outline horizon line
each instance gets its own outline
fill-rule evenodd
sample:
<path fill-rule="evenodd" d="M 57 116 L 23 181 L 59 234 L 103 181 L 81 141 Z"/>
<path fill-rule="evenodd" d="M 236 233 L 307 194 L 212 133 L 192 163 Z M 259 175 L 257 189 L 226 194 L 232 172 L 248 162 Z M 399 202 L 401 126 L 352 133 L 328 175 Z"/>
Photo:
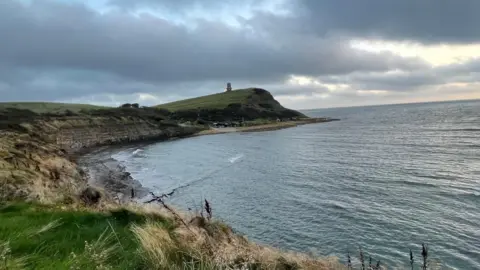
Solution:
<path fill-rule="evenodd" d="M 321 108 L 301 109 L 297 109 L 295 110 L 302 111 L 308 111 L 324 109 L 330 109 L 351 108 L 369 107 L 382 106 L 403 105 L 428 104 L 429 103 L 444 103 L 457 102 L 476 101 L 480 101 L 480 98 L 474 98 L 472 99 L 461 99 L 445 100 L 427 101 L 409 102 L 389 103 L 380 104 L 360 105 L 345 106 L 325 107 Z"/>
<path fill-rule="evenodd" d="M 480 101 L 480 98 L 474 98 L 472 99 L 464 99 L 442 100 L 427 101 L 409 102 L 390 103 L 378 104 L 359 105 L 345 106 L 323 107 L 304 109 L 306 108 L 297 109 L 293 109 L 300 111 L 307 111 L 323 109 L 333 109 L 348 108 L 371 107 L 380 106 L 403 105 L 407 105 L 411 104 L 413 105 L 417 104 L 440 103 L 458 102 L 473 101 Z M 0 101 L 0 104 L 4 104 L 13 103 L 11 104 L 20 103 L 47 103 L 66 104 L 89 105 L 103 107 L 110 107 L 114 108 L 117 106 L 112 106 L 100 105 L 93 103 L 79 103 L 60 101 Z M 159 104 L 152 105 L 146 107 L 153 107 L 167 103 L 163 103 Z M 178 102 L 185 99 L 179 99 Z M 190 98 L 185 98 L 188 99 Z M 171 101 L 174 102 L 176 101 Z"/>

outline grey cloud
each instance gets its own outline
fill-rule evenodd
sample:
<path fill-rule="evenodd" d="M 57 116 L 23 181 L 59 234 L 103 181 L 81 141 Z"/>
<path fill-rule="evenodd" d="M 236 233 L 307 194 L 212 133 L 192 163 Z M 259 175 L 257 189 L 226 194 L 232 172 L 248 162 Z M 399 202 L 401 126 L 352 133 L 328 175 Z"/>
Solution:
<path fill-rule="evenodd" d="M 298 0 L 297 7 L 309 20 L 308 26 L 311 31 L 323 36 L 333 32 L 344 32 L 351 36 L 363 37 L 378 37 L 393 40 L 413 40 L 428 43 L 443 43 L 448 42 L 461 43 L 476 42 L 480 41 L 480 15 L 480 1 L 476 0 L 371 0 L 364 1 L 351 0 Z"/>
<path fill-rule="evenodd" d="M 107 5 L 129 9 L 142 8 L 140 7 L 159 8 L 167 9 L 170 11 L 181 11 L 178 9 L 185 9 L 195 7 L 200 7 L 208 9 L 214 8 L 223 7 L 234 5 L 239 2 L 235 0 L 224 0 L 222 1 L 216 0 L 155 0 L 109 0 Z M 244 4 L 251 5 L 257 1 L 253 0 L 245 0 L 241 3 Z"/>
<path fill-rule="evenodd" d="M 330 92 L 328 88 L 322 85 L 312 85 L 302 86 L 282 85 L 274 85 L 272 86 L 267 88 L 270 90 L 275 93 L 276 96 L 293 96 L 300 95 L 311 96 L 317 94 L 323 94 L 328 93 Z"/>
<path fill-rule="evenodd" d="M 157 90 L 158 85 L 155 85 L 123 79 L 117 76 L 74 70 L 47 70 L 41 71 L 35 70 L 33 71 L 21 69 L 12 72 L 14 75 L 21 74 L 9 80 L 0 80 L 0 85 L 4 85 L 0 89 L 0 101 L 13 101 L 21 99 L 36 100 L 59 100 L 70 97 L 92 95 L 104 93 L 127 94 L 137 92 L 151 92 Z"/>
<path fill-rule="evenodd" d="M 332 84 L 349 84 L 353 88 L 357 90 L 378 90 L 397 91 L 406 92 L 413 91 L 428 85 L 436 85 L 446 83 L 448 78 L 444 78 L 437 76 L 430 70 L 426 71 L 407 72 L 395 73 L 356 73 L 343 76 L 323 76 L 319 78 L 323 83 Z"/>
<path fill-rule="evenodd" d="M 377 72 L 356 72 L 344 75 L 336 76 L 321 76 L 317 78 L 322 82 L 329 84 L 347 84 L 351 85 L 352 89 L 361 90 L 382 90 L 400 92 L 410 92 L 422 90 L 430 86 L 439 86 L 452 83 L 476 83 L 480 82 L 480 58 L 461 63 L 404 72 L 391 72 L 387 73 Z"/>
<path fill-rule="evenodd" d="M 302 25 L 302 31 L 308 31 L 323 37 L 336 33 L 340 33 L 361 38 L 370 37 L 375 37 L 393 40 L 412 40 L 427 43 L 444 43 L 448 42 L 461 43 L 476 42 L 480 41 L 480 29 L 476 26 L 480 25 L 480 1 L 472 0 L 372 0 L 365 1 L 350 0 L 291 0 L 284 3 L 296 16 L 297 24 Z M 149 7 L 156 7 L 166 9 L 170 12 L 180 12 L 190 8 L 216 9 L 220 7 L 229 7 L 234 10 L 240 2 L 242 6 L 249 6 L 253 8 L 260 5 L 257 1 L 248 0 L 244 1 L 220 0 L 110 0 L 110 4 L 124 8 Z M 265 0 L 259 2 L 269 2 Z"/>
<path fill-rule="evenodd" d="M 325 39 L 292 32 L 289 18 L 276 17 L 276 28 L 265 21 L 273 17 L 256 17 L 246 22 L 251 28 L 233 28 L 221 23 L 199 20 L 193 30 L 147 14 L 136 16 L 120 11 L 101 14 L 83 5 L 66 4 L 45 0 L 34 0 L 31 5 L 25 5 L 13 0 L 0 1 L 0 66 L 15 73 L 0 81 L 16 91 L 1 98 L 24 97 L 23 93 L 45 97 L 45 91 L 60 98 L 71 96 L 79 96 L 96 92 L 123 94 L 127 92 L 154 92 L 160 94 L 170 94 L 174 84 L 182 83 L 199 84 L 210 81 L 234 81 L 261 84 L 282 80 L 289 74 L 314 75 L 345 74 L 360 70 L 367 71 L 383 71 L 391 69 L 414 70 L 427 67 L 424 62 L 413 58 L 404 58 L 387 53 L 378 54 L 356 51 L 350 48 L 344 39 Z M 185 89 L 187 95 L 196 89 Z"/>

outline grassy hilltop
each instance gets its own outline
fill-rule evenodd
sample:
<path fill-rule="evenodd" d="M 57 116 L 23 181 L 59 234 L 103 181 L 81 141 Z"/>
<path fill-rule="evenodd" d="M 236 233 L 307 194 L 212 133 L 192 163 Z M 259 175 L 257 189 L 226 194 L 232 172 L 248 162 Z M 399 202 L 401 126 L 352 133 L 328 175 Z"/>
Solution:
<path fill-rule="evenodd" d="M 204 109 L 223 109 L 227 107 L 231 104 L 247 104 L 249 101 L 249 99 L 254 93 L 253 87 L 248 89 L 240 89 L 229 92 L 218 93 L 199 97 L 182 100 L 155 106 L 155 107 L 160 108 L 166 109 L 170 111 L 189 110 L 201 108 Z"/>
<path fill-rule="evenodd" d="M 247 88 L 245 89 L 237 89 L 230 92 L 225 92 L 193 98 L 186 99 L 172 102 L 155 106 L 155 107 L 160 108 L 166 109 L 173 112 L 176 111 L 188 110 L 205 109 L 223 109 L 227 108 L 230 104 L 240 104 L 245 105 L 252 104 L 256 102 L 258 103 L 261 99 L 254 99 L 255 95 L 265 94 L 261 91 L 255 90 L 260 88 Z M 271 103 L 274 105 L 279 105 L 279 103 L 272 102 L 273 97 L 265 97 L 265 103 Z"/>
<path fill-rule="evenodd" d="M 245 120 L 250 121 L 258 119 L 273 119 L 305 118 L 306 116 L 299 112 L 285 108 L 275 99 L 270 92 L 260 88 L 249 88 L 245 89 L 239 89 L 231 91 L 172 102 L 155 106 L 155 108 L 164 109 L 170 111 L 172 119 L 193 121 L 199 118 L 209 121 L 226 121 Z"/>
<path fill-rule="evenodd" d="M 106 107 L 87 104 L 58 103 L 52 102 L 0 102 L 0 110 L 8 109 L 10 108 L 24 110 L 30 110 L 36 113 L 62 113 L 68 110 L 74 112 L 78 112 L 81 110 L 93 110 L 107 108 L 109 107 Z"/>

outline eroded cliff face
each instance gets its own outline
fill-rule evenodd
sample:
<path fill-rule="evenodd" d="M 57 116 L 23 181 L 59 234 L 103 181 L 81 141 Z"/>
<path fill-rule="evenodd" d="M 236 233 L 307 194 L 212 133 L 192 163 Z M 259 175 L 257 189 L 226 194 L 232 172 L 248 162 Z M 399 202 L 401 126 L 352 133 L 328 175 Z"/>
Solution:
<path fill-rule="evenodd" d="M 54 140 L 58 146 L 70 153 L 74 153 L 97 146 L 104 145 L 111 145 L 128 142 L 133 142 L 151 140 L 163 140 L 171 138 L 188 136 L 200 130 L 195 127 L 182 127 L 169 124 L 153 123 L 142 119 L 128 118 L 113 119 L 106 117 L 98 117 L 90 119 L 80 118 L 64 121 L 57 121 L 53 123 L 54 128 L 49 137 Z"/>
<path fill-rule="evenodd" d="M 77 166 L 59 146 L 46 141 L 34 134 L 7 131 L 1 133 L 0 146 L 0 199 L 11 199 L 34 200 L 44 202 L 51 202 L 59 200 L 68 200 L 72 195 L 77 193 L 86 186 L 87 180 L 85 176 Z"/>
<path fill-rule="evenodd" d="M 17 130 L 0 130 L 0 198 L 36 200 L 46 202 L 71 200 L 73 194 L 77 194 L 86 187 L 88 180 L 86 175 L 74 160 L 73 155 L 96 146 L 148 140 L 160 140 L 191 135 L 200 130 L 194 127 L 182 127 L 171 124 L 165 124 L 160 121 L 154 122 L 134 117 L 94 117 L 72 116 L 66 117 L 39 119 L 22 123 Z"/>

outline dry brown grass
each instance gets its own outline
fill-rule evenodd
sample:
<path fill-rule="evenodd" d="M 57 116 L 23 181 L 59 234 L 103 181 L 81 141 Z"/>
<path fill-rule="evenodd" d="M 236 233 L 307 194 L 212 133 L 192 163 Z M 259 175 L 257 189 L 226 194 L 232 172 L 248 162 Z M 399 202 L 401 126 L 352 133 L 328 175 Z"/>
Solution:
<path fill-rule="evenodd" d="M 316 258 L 303 254 L 282 251 L 269 247 L 261 246 L 249 241 L 245 237 L 235 234 L 231 228 L 221 222 L 208 220 L 200 216 L 178 213 L 174 214 L 183 218 L 187 226 L 182 222 L 176 222 L 173 228 L 167 228 L 162 224 L 151 222 L 137 226 L 133 226 L 132 230 L 138 239 L 143 254 L 151 269 L 263 269 L 267 270 L 300 269 L 314 270 L 331 269 L 346 269 L 346 267 L 340 264 L 336 258 Z M 155 213 L 171 217 L 175 215 L 162 210 L 155 212 L 159 208 L 149 207 L 144 210 L 150 214 Z M 141 212 L 141 207 L 132 207 Z"/>

